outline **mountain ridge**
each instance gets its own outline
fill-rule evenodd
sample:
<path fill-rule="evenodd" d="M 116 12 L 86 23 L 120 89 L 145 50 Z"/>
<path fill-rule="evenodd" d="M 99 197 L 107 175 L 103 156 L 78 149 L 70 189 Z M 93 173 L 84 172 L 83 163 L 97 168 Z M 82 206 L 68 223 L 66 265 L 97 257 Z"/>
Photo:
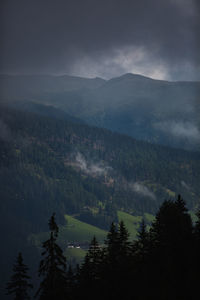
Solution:
<path fill-rule="evenodd" d="M 29 101 L 53 106 L 66 112 L 72 116 L 81 119 L 89 124 L 108 129 L 121 133 L 129 135 L 135 138 L 159 144 L 196 151 L 200 149 L 200 103 L 199 99 L 200 89 L 200 82 L 171 82 L 152 79 L 140 75 L 132 74 L 126 74 L 119 77 L 108 80 L 104 80 L 100 78 L 88 79 L 66 76 L 62 77 L 50 76 L 51 79 L 45 77 L 16 77 L 4 79 L 0 77 L 0 86 L 1 90 L 0 101 L 5 103 L 8 102 L 12 104 L 15 101 Z"/>
<path fill-rule="evenodd" d="M 171 80 L 163 79 L 153 78 L 149 76 L 137 73 L 133 73 L 129 72 L 121 75 L 112 77 L 108 79 L 106 79 L 102 77 L 97 76 L 93 77 L 85 77 L 80 75 L 60 74 L 47 74 L 49 73 L 42 74 L 38 73 L 28 74 L 16 74 L 2 73 L 0 74 L 0 78 L 9 77 L 23 77 L 25 78 L 30 77 L 38 77 L 45 78 L 43 77 L 60 78 L 69 78 L 74 79 L 93 80 L 99 80 L 103 82 L 104 80 L 104 82 L 117 79 L 121 79 L 125 78 L 132 79 L 136 78 L 152 80 L 153 81 L 167 82 L 172 83 L 192 83 L 190 82 L 199 83 L 200 81 L 200 80 Z"/>

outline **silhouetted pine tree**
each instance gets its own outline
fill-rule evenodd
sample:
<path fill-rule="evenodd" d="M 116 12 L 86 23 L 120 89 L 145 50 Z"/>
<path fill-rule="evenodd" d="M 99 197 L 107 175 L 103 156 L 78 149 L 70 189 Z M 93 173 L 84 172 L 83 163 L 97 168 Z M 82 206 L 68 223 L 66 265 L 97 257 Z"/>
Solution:
<path fill-rule="evenodd" d="M 118 256 L 119 252 L 119 233 L 117 228 L 113 221 L 110 227 L 109 233 L 108 231 L 107 237 L 105 241 L 106 249 L 106 257 L 108 265 L 107 266 L 113 267 L 117 267 Z"/>
<path fill-rule="evenodd" d="M 123 221 L 120 221 L 119 226 L 118 237 L 119 249 L 119 253 L 120 253 L 124 256 L 122 257 L 127 257 L 130 253 L 130 245 L 129 236 L 130 236 L 128 231 Z"/>
<path fill-rule="evenodd" d="M 131 261 L 132 258 L 131 253 L 131 244 L 129 238 L 130 235 L 123 221 L 120 221 L 118 229 L 118 253 L 117 270 L 116 275 L 115 282 L 117 286 L 116 291 L 116 297 L 120 297 L 122 300 L 124 297 L 124 293 L 126 293 L 126 299 L 128 300 L 132 293 L 129 292 L 130 288 L 130 285 L 132 289 L 132 283 L 130 279 L 131 275 L 132 262 Z"/>
<path fill-rule="evenodd" d="M 117 239 L 118 239 L 117 245 L 118 251 L 117 255 L 118 255 L 117 267 L 120 271 L 122 275 L 123 272 L 123 279 L 124 281 L 127 276 L 126 276 L 129 271 L 130 266 L 131 248 L 131 244 L 129 240 L 129 233 L 123 221 L 120 221 L 118 229 L 118 235 Z"/>
<path fill-rule="evenodd" d="M 148 232 L 143 218 L 142 221 L 138 230 L 137 238 L 138 239 L 133 241 L 132 246 L 132 252 L 130 264 L 131 266 L 131 270 L 129 273 L 129 293 L 131 293 L 131 287 L 133 282 L 135 283 L 134 286 L 134 295 L 136 300 L 145 299 L 148 297 L 147 292 L 150 279 L 149 279 L 152 274 L 150 274 L 149 269 L 149 261 L 150 243 L 149 234 Z"/>
<path fill-rule="evenodd" d="M 140 225 L 140 227 L 138 231 L 137 237 L 138 239 L 133 244 L 133 249 L 134 255 L 137 255 L 137 259 L 141 262 L 143 263 L 145 260 L 145 259 L 149 252 L 149 247 L 150 243 L 149 234 L 147 231 L 146 225 L 144 219 L 142 219 L 142 221 Z"/>
<path fill-rule="evenodd" d="M 185 213 L 189 212 L 188 211 L 188 209 L 187 209 L 185 201 L 183 199 L 180 194 L 179 194 L 176 201 L 175 200 L 175 205 L 176 205 L 180 212 Z"/>
<path fill-rule="evenodd" d="M 200 244 L 200 209 L 199 209 L 196 214 L 197 218 L 197 221 L 196 221 L 194 230 L 196 242 L 197 240 Z"/>
<path fill-rule="evenodd" d="M 105 256 L 103 262 L 103 277 L 102 275 L 103 282 L 104 292 L 105 290 L 104 296 L 111 299 L 115 299 L 117 297 L 124 296 L 120 293 L 126 288 L 128 275 L 130 266 L 129 262 L 130 254 L 130 249 L 129 234 L 123 222 L 120 222 L 120 224 L 116 225 L 112 223 L 105 242 L 106 246 L 105 251 Z"/>
<path fill-rule="evenodd" d="M 73 295 L 75 291 L 76 280 L 75 275 L 72 269 L 71 265 L 70 265 L 67 271 L 66 278 L 67 286 L 66 284 L 67 294 L 67 298 L 68 300 L 70 299 L 74 299 L 73 296 Z"/>
<path fill-rule="evenodd" d="M 82 275 L 86 280 L 84 295 L 91 299 L 124 299 L 122 298 L 140 300 L 153 299 L 157 300 L 194 299 L 194 291 L 198 292 L 200 252 L 199 244 L 200 238 L 200 212 L 197 213 L 198 219 L 194 228 L 193 228 L 191 219 L 184 201 L 179 194 L 176 201 L 165 201 L 161 206 L 149 231 L 147 231 L 144 219 L 142 222 L 138 234 L 138 240 L 134 241 L 131 248 L 130 247 L 128 232 L 123 222 L 120 222 L 119 227 L 112 223 L 106 239 L 102 259 L 99 264 L 94 264 L 96 239 L 92 243 L 95 248 L 91 247 L 90 252 L 86 255 L 82 271 Z"/>
<path fill-rule="evenodd" d="M 96 280 L 100 279 L 100 270 L 102 262 L 103 256 L 103 252 L 100 247 L 95 236 L 92 238 L 89 249 L 86 255 L 81 269 L 81 273 L 82 273 L 85 280 L 95 281 Z"/>
<path fill-rule="evenodd" d="M 102 276 L 102 270 L 103 252 L 95 236 L 94 236 L 91 242 L 83 263 L 80 270 L 79 285 L 80 290 L 80 294 L 83 295 L 83 294 L 89 299 L 93 299 L 95 291 L 97 290 L 99 285 L 101 285 L 100 280 L 101 282 Z M 95 295 L 95 299 L 99 299 L 99 292 L 98 295 Z"/>
<path fill-rule="evenodd" d="M 38 270 L 39 275 L 44 277 L 36 294 L 36 298 L 38 295 L 40 300 L 57 300 L 66 299 L 67 290 L 66 269 L 66 259 L 64 255 L 62 250 L 56 242 L 57 240 L 59 228 L 58 227 L 55 220 L 55 214 L 53 214 L 49 221 L 50 237 L 48 240 L 43 243 L 44 250 L 42 254 L 43 258 L 40 263 L 39 268 L 39 272 Z"/>
<path fill-rule="evenodd" d="M 183 200 L 179 195 L 178 199 L 174 202 L 170 200 L 163 203 L 160 208 L 153 223 L 150 231 L 151 243 L 151 250 L 152 256 L 150 257 L 153 271 L 152 278 L 156 285 L 152 282 L 152 287 L 158 299 L 175 299 L 179 298 L 186 299 L 185 297 L 189 297 L 188 293 L 189 293 L 188 283 L 190 282 L 190 277 L 189 279 L 190 272 L 192 240 L 192 223 L 190 215 L 187 213 L 187 209 Z"/>
<path fill-rule="evenodd" d="M 7 295 L 9 295 L 13 294 L 14 298 L 12 299 L 17 300 L 26 300 L 30 299 L 28 292 L 28 290 L 33 288 L 32 284 L 28 283 L 30 278 L 27 274 L 28 268 L 23 262 L 23 258 L 21 253 L 19 253 L 17 257 L 16 263 L 14 264 L 13 269 L 14 274 L 12 276 L 10 282 L 9 281 L 6 288 L 7 290 Z"/>
<path fill-rule="evenodd" d="M 157 214 L 156 213 L 156 218 L 152 225 L 151 231 L 151 238 L 155 241 L 155 246 L 164 247 L 168 251 L 172 249 L 174 253 L 174 247 L 180 245 L 181 241 L 185 244 L 185 239 L 190 239 L 192 235 L 192 223 L 191 218 L 187 211 L 184 200 L 178 195 L 178 199 L 174 202 L 170 200 L 164 202 L 161 206 Z"/>
<path fill-rule="evenodd" d="M 199 286 L 200 268 L 200 209 L 196 212 L 197 220 L 194 227 L 194 252 L 192 253 L 193 261 L 193 268 L 191 276 L 193 284 L 194 295 L 195 294 L 196 296 L 199 292 Z"/>

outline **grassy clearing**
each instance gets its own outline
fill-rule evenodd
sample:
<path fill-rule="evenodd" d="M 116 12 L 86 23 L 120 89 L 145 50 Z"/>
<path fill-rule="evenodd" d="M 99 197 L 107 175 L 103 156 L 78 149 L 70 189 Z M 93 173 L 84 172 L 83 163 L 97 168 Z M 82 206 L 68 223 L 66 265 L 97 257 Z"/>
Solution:
<path fill-rule="evenodd" d="M 103 244 L 107 235 L 106 231 L 94 226 L 81 221 L 71 216 L 65 214 L 66 225 L 59 227 L 59 236 L 58 241 L 64 251 L 64 255 L 65 254 L 69 263 L 73 264 L 77 263 L 81 263 L 86 253 L 85 249 L 79 248 L 68 248 L 68 244 L 76 244 L 74 245 L 83 244 L 89 244 L 94 235 L 95 235 L 99 243 Z M 130 234 L 130 240 L 133 240 L 137 239 L 137 235 L 139 227 L 143 217 L 141 216 L 133 216 L 127 213 L 118 210 L 118 217 L 119 221 L 123 220 Z M 35 245 L 37 248 L 41 247 L 43 241 L 47 240 L 49 237 L 49 232 L 42 232 L 39 234 L 33 234 L 29 236 L 29 240 L 31 244 Z M 150 224 L 154 220 L 154 216 L 145 212 L 144 216 L 146 223 Z"/>
<path fill-rule="evenodd" d="M 118 211 L 118 217 L 119 221 L 123 220 L 126 227 L 127 228 L 130 235 L 130 240 L 134 240 L 137 239 L 137 234 L 140 227 L 140 224 L 143 218 L 144 218 L 145 222 L 147 225 L 147 231 L 150 227 L 149 225 L 153 222 L 155 217 L 152 215 L 148 213 L 145 213 L 144 216 L 134 216 L 124 212 L 120 211 Z"/>
<path fill-rule="evenodd" d="M 166 189 L 166 191 L 170 197 L 174 198 L 176 195 L 176 193 L 175 192 L 170 190 L 171 189 Z"/>
<path fill-rule="evenodd" d="M 146 222 L 146 223 L 150 224 L 155 220 L 155 216 L 151 214 L 147 213 L 144 213 L 144 219 Z"/>
<path fill-rule="evenodd" d="M 127 213 L 120 211 L 118 211 L 118 218 L 120 222 L 122 219 L 126 227 L 127 228 L 130 235 L 130 240 L 132 240 L 137 238 L 137 234 L 140 224 L 142 220 L 142 216 L 133 216 Z"/>
<path fill-rule="evenodd" d="M 193 223 L 197 222 L 198 218 L 196 214 L 197 213 L 193 211 L 189 211 L 189 213 L 191 217 Z"/>
<path fill-rule="evenodd" d="M 94 235 L 95 235 L 100 244 L 104 242 L 107 233 L 106 231 L 94 226 L 78 220 L 71 216 L 65 214 L 65 218 L 67 222 L 67 225 L 61 227 L 60 230 L 60 239 L 63 240 L 65 239 L 69 242 L 77 242 L 79 243 L 90 242 Z"/>
<path fill-rule="evenodd" d="M 84 258 L 86 254 L 86 250 L 84 250 L 80 248 L 79 249 L 75 248 L 71 249 L 67 248 L 64 252 L 64 254 L 66 257 L 68 263 L 72 265 L 76 265 L 77 263 L 80 264 L 82 263 Z"/>
<path fill-rule="evenodd" d="M 75 244 L 79 244 L 90 243 L 90 242 L 94 235 L 95 235 L 99 243 L 103 243 L 106 237 L 107 233 L 107 232 L 99 228 L 86 223 L 80 221 L 71 216 L 65 214 L 65 218 L 67 222 L 67 224 L 63 226 L 59 226 L 59 232 L 58 241 L 60 245 L 61 243 L 62 248 L 66 248 L 69 243 Z M 47 240 L 49 237 L 49 233 L 47 232 L 42 232 L 38 234 L 33 234 L 29 236 L 29 242 L 37 247 L 41 247 L 43 241 Z"/>

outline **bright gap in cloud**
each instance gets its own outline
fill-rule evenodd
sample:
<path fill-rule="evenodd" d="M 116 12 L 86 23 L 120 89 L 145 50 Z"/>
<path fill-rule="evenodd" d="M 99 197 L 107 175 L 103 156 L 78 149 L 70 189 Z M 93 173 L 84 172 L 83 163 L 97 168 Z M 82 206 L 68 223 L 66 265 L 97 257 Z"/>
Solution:
<path fill-rule="evenodd" d="M 80 54 L 80 59 L 75 62 L 72 67 L 70 72 L 72 75 L 86 77 L 102 77 L 108 79 L 127 73 L 139 74 L 155 79 L 164 80 L 168 80 L 169 76 L 168 71 L 164 63 L 159 59 L 155 59 L 155 54 L 156 53 L 152 54 L 142 47 L 128 46 L 130 47 L 124 47 L 120 49 L 115 49 L 111 51 L 106 55 L 102 54 L 91 56 Z"/>

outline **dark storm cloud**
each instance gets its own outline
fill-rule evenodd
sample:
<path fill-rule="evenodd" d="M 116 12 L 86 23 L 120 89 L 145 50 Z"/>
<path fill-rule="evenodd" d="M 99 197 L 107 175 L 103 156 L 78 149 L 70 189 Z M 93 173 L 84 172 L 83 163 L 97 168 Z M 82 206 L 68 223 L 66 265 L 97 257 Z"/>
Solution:
<path fill-rule="evenodd" d="M 193 0 L 90 0 L 2 0 L 1 4 L 1 28 L 2 32 L 1 53 L 1 72 L 26 73 L 78 73 L 82 75 L 114 76 L 127 71 L 137 72 L 160 77 L 195 79 L 198 75 L 200 61 L 198 39 L 200 33 L 199 26 L 199 12 L 198 1 Z"/>

